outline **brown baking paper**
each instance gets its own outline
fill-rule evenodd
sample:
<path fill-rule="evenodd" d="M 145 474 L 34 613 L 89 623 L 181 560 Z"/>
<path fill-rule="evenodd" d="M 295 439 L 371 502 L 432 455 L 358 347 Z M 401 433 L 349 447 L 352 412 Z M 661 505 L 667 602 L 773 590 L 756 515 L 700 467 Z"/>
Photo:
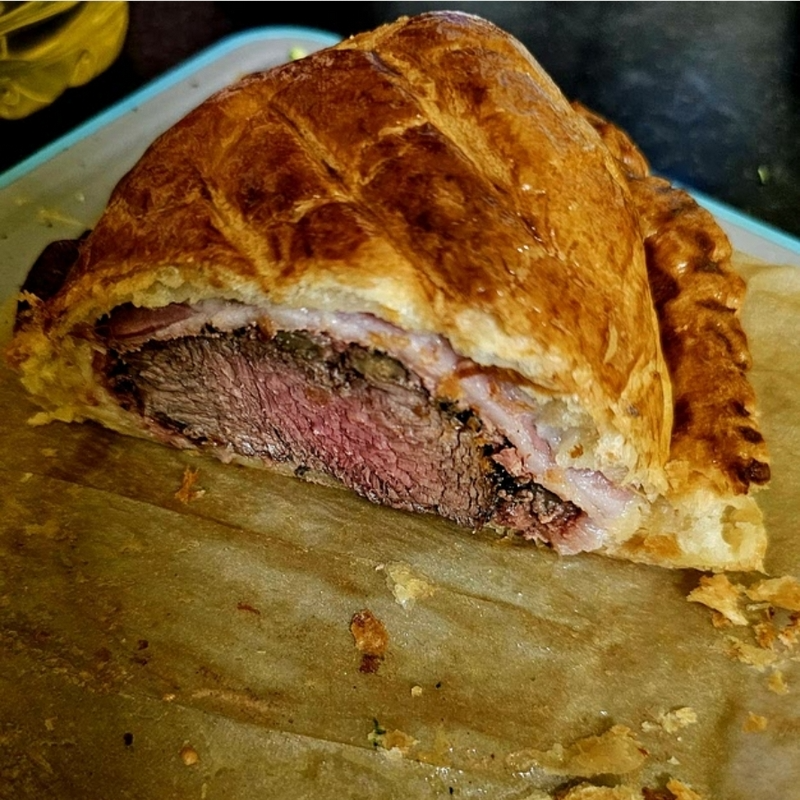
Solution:
<path fill-rule="evenodd" d="M 536 798 L 583 783 L 663 790 L 673 778 L 705 797 L 734 800 L 800 797 L 800 674 L 790 642 L 760 647 L 754 626 L 713 627 L 710 608 L 686 600 L 701 575 L 582 556 L 567 558 L 489 533 L 474 533 L 440 520 L 381 509 L 343 492 L 119 436 L 91 425 L 28 426 L 34 411 L 10 371 L 0 372 L 0 798 L 67 798 L 446 797 Z M 766 565 L 771 575 L 800 575 L 800 475 L 794 455 L 800 450 L 800 269 L 742 265 L 750 285 L 744 320 L 755 361 L 753 376 L 773 457 L 773 482 L 759 495 L 772 539 Z M 386 639 L 377 655 L 358 647 L 356 615 L 367 612 L 385 628 Z M 742 609 L 753 622 L 765 619 L 769 610 L 741 596 Z M 769 623 L 778 633 L 792 622 L 780 609 Z M 747 587 L 763 576 L 732 576 Z"/>

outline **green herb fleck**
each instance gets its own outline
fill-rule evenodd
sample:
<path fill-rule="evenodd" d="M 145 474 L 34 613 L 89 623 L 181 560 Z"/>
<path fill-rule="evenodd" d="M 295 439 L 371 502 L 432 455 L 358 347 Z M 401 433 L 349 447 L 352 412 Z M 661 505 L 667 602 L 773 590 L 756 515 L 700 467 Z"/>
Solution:
<path fill-rule="evenodd" d="M 383 738 L 387 732 L 387 730 L 383 728 L 377 719 L 373 717 L 373 730 L 368 735 L 368 739 L 376 749 L 383 746 Z"/>

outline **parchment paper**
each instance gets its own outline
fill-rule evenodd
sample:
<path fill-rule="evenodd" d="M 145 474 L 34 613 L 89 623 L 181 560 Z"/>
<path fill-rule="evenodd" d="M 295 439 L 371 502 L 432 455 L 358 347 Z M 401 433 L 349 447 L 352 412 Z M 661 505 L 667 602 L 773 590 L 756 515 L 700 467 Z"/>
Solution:
<path fill-rule="evenodd" d="M 731 657 L 731 635 L 752 643 L 750 629 L 716 629 L 706 607 L 686 601 L 700 574 L 639 566 L 588 555 L 570 558 L 433 519 L 377 508 L 346 493 L 118 436 L 92 425 L 26 426 L 34 409 L 5 367 L 0 385 L 0 798 L 41 798 L 467 797 L 526 798 L 585 779 L 546 771 L 525 757 L 626 725 L 647 754 L 633 774 L 593 776 L 591 782 L 662 788 L 670 775 L 707 797 L 748 800 L 800 797 L 800 670 L 788 649 L 762 670 Z M 744 318 L 756 364 L 753 375 L 773 456 L 773 484 L 760 495 L 772 541 L 766 565 L 771 575 L 800 574 L 798 446 L 800 442 L 800 269 L 742 265 L 750 286 Z M 365 672 L 349 628 L 352 616 L 367 608 L 383 623 L 390 638 L 376 672 Z M 664 713 L 689 707 L 697 722 L 676 728 L 663 725 Z M 188 504 L 175 498 L 187 467 L 199 472 Z M 770 692 L 767 681 L 779 669 L 789 692 Z M 765 730 L 744 731 L 751 713 L 766 720 Z"/>

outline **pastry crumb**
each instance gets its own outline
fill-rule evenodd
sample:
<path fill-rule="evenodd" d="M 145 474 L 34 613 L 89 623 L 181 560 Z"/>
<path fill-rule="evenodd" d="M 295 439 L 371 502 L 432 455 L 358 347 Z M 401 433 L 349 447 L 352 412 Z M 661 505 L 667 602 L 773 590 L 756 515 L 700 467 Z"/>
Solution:
<path fill-rule="evenodd" d="M 785 609 L 789 611 L 800 611 L 800 581 L 795 577 L 787 575 L 779 577 L 763 580 L 745 591 L 750 600 L 768 602 L 773 606 Z"/>
<path fill-rule="evenodd" d="M 760 732 L 765 730 L 768 725 L 768 721 L 767 717 L 750 712 L 749 712 L 747 718 L 741 727 L 744 732 Z"/>
<path fill-rule="evenodd" d="M 381 621 L 367 608 L 353 615 L 350 625 L 350 631 L 353 637 L 356 648 L 362 655 L 359 671 L 365 673 L 376 673 L 385 656 L 388 646 L 389 638 L 387 630 Z"/>
<path fill-rule="evenodd" d="M 636 740 L 631 730 L 625 726 L 616 725 L 600 735 L 582 738 L 566 746 L 557 743 L 547 751 L 528 749 L 511 753 L 506 760 L 509 766 L 516 772 L 526 772 L 535 766 L 550 774 L 567 775 L 588 778 L 603 774 L 622 775 L 632 772 L 640 768 L 649 754 L 642 744 Z"/>
<path fill-rule="evenodd" d="M 373 730 L 366 736 L 374 748 L 385 751 L 385 755 L 391 759 L 399 759 L 406 756 L 412 747 L 418 744 L 418 740 L 403 731 L 397 730 L 388 730 L 382 727 L 377 719 L 373 719 Z"/>
<path fill-rule="evenodd" d="M 753 631 L 758 645 L 763 649 L 773 650 L 777 636 L 777 631 L 774 624 L 771 619 L 766 619 L 753 625 Z"/>
<path fill-rule="evenodd" d="M 685 706 L 673 710 L 660 712 L 657 716 L 656 721 L 659 727 L 668 733 L 675 733 L 684 728 L 697 723 L 697 715 L 693 707 Z"/>
<path fill-rule="evenodd" d="M 711 622 L 715 628 L 723 630 L 736 626 L 746 626 L 753 637 L 724 634 L 727 645 L 725 651 L 728 656 L 762 672 L 768 667 L 782 665 L 788 660 L 800 660 L 793 652 L 800 641 L 800 580 L 790 575 L 760 580 L 749 586 L 732 583 L 725 574 L 701 577 L 699 586 L 689 593 L 687 600 L 705 605 L 712 609 Z M 785 693 L 787 689 L 780 676 L 770 677 L 769 689 L 777 693 Z M 653 729 L 643 725 L 643 730 Z"/>
<path fill-rule="evenodd" d="M 421 696 L 423 692 L 422 686 L 414 685 L 411 689 L 411 696 L 416 698 Z"/>
<path fill-rule="evenodd" d="M 788 694 L 789 689 L 781 669 L 773 671 L 768 680 L 768 689 L 775 694 Z"/>
<path fill-rule="evenodd" d="M 771 650 L 766 650 L 760 647 L 747 643 L 731 635 L 727 636 L 728 646 L 727 653 L 730 657 L 755 668 L 759 671 L 763 671 L 768 666 L 776 662 L 777 658 L 777 654 Z"/>
<path fill-rule="evenodd" d="M 744 626 L 749 623 L 740 606 L 740 600 L 743 587 L 732 583 L 724 573 L 711 576 L 701 576 L 700 585 L 690 592 L 687 599 L 691 602 L 695 602 L 703 604 L 717 612 L 734 625 Z"/>
<path fill-rule="evenodd" d="M 200 498 L 205 495 L 205 490 L 194 488 L 199 478 L 199 470 L 193 469 L 187 466 L 184 471 L 181 485 L 174 497 L 181 502 L 188 505 L 190 502 Z"/>
<path fill-rule="evenodd" d="M 417 600 L 424 599 L 433 595 L 435 591 L 435 587 L 425 579 L 414 574 L 410 566 L 401 562 L 395 562 L 385 566 L 387 574 L 386 583 L 397 603 L 406 609 L 413 608 Z"/>
<path fill-rule="evenodd" d="M 185 744 L 180 751 L 180 756 L 183 762 L 187 766 L 192 766 L 197 764 L 200 760 L 197 752 L 191 745 Z"/>
<path fill-rule="evenodd" d="M 797 644 L 800 633 L 800 615 L 796 612 L 791 615 L 789 622 L 782 628 L 778 634 L 779 641 L 788 649 L 793 649 Z"/>
<path fill-rule="evenodd" d="M 581 784 L 572 788 L 565 794 L 556 794 L 557 800 L 641 800 L 642 796 L 639 790 L 633 787 L 622 785 L 613 787 L 603 786 L 598 786 L 590 784 Z"/>
<path fill-rule="evenodd" d="M 729 634 L 725 637 L 728 643 L 727 655 L 761 671 L 768 666 L 795 656 L 790 654 L 800 640 L 800 580 L 790 575 L 760 580 L 749 586 L 732 583 L 725 574 L 701 577 L 699 586 L 690 592 L 687 599 L 707 606 L 712 609 L 711 622 L 715 628 L 724 630 L 734 625 L 750 627 L 755 645 Z M 788 611 L 788 622 L 781 624 L 786 618 Z"/>
<path fill-rule="evenodd" d="M 672 778 L 667 783 L 667 788 L 672 794 L 675 800 L 703 800 L 701 795 L 679 780 Z"/>

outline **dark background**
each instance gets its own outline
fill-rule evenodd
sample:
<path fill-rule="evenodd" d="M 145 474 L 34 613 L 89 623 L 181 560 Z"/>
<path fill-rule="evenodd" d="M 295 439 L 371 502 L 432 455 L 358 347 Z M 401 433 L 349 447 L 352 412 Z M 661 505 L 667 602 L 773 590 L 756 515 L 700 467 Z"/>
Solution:
<path fill-rule="evenodd" d="M 401 2 L 253 3 L 227 2 L 134 2 L 130 4 L 130 28 L 122 55 L 108 71 L 86 86 L 70 90 L 51 106 L 24 120 L 0 123 L 0 172 L 186 58 L 227 35 L 252 27 L 280 24 L 314 27 L 345 36 L 406 14 L 437 8 L 459 8 L 487 17 L 522 40 L 570 98 L 576 98 L 620 124 L 631 133 L 656 170 L 800 237 L 800 5 L 796 3 L 615 3 L 484 2 L 462 3 Z"/>

